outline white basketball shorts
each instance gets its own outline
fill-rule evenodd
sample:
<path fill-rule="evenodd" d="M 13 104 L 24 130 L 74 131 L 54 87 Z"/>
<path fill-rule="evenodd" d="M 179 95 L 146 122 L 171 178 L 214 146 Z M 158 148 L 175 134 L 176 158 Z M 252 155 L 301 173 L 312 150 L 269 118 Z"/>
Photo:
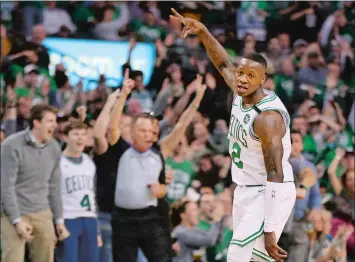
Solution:
<path fill-rule="evenodd" d="M 239 262 L 260 261 L 274 261 L 268 254 L 264 246 L 264 239 L 263 230 L 265 213 L 265 186 L 255 186 L 251 187 L 245 186 L 237 186 L 234 192 L 233 211 L 233 237 L 228 248 L 227 262 Z M 284 197 L 279 207 L 277 226 L 275 230 L 276 237 L 278 241 L 294 206 L 296 198 L 296 192 L 295 185 L 292 181 L 284 184 L 282 190 L 282 194 Z"/>

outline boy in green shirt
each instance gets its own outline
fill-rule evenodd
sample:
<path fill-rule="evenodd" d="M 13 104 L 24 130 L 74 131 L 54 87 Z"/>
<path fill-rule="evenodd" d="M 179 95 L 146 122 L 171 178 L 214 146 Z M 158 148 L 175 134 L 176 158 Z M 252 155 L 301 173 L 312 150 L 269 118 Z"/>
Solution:
<path fill-rule="evenodd" d="M 186 195 L 187 190 L 195 176 L 194 168 L 192 162 L 186 159 L 184 151 L 184 147 L 181 143 L 178 147 L 174 152 L 172 157 L 169 157 L 166 161 L 166 165 L 173 170 L 173 181 L 169 184 L 167 194 L 165 198 L 170 203 L 180 200 Z"/>

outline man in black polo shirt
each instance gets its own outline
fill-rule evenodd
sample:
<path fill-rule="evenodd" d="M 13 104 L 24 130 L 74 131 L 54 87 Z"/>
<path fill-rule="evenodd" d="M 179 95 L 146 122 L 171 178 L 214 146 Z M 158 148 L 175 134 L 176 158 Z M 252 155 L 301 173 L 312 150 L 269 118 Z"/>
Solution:
<path fill-rule="evenodd" d="M 119 161 L 115 192 L 115 208 L 112 218 L 112 241 L 114 261 L 135 262 L 137 258 L 138 247 L 140 247 L 149 261 L 155 261 L 160 262 L 169 261 L 169 251 L 171 247 L 168 244 L 168 240 L 161 222 L 162 217 L 157 210 L 158 199 L 164 197 L 166 193 L 165 176 L 163 166 L 164 163 L 158 151 L 152 147 L 153 117 L 148 114 L 141 114 L 134 118 L 132 125 L 132 146 L 123 152 Z M 119 139 L 116 143 L 121 144 L 127 143 L 123 139 Z"/>
<path fill-rule="evenodd" d="M 125 102 L 134 85 L 134 81 L 128 78 L 128 70 L 122 88 L 118 89 L 109 96 L 104 107 L 101 112 L 94 126 L 93 134 L 95 143 L 94 148 L 95 153 L 94 157 L 94 161 L 97 168 L 96 194 L 99 212 L 98 215 L 100 230 L 103 242 L 103 246 L 100 251 L 100 262 L 112 262 L 112 242 L 111 215 L 114 205 L 114 193 L 116 181 L 118 162 L 120 158 L 120 154 L 130 147 L 128 143 L 116 143 L 121 136 L 126 142 L 130 140 L 129 130 L 127 131 L 125 127 L 121 127 L 118 132 L 111 127 L 122 122 L 129 126 L 131 118 L 127 116 L 121 116 Z M 117 139 L 113 144 L 112 139 Z"/>

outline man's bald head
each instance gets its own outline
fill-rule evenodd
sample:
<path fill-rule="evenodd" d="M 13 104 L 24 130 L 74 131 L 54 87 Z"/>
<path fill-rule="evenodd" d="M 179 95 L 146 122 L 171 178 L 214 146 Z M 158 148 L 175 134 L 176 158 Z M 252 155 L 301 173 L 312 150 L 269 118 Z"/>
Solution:
<path fill-rule="evenodd" d="M 39 45 L 41 45 L 46 36 L 46 33 L 44 25 L 40 24 L 36 25 L 32 28 L 32 41 L 35 43 Z"/>

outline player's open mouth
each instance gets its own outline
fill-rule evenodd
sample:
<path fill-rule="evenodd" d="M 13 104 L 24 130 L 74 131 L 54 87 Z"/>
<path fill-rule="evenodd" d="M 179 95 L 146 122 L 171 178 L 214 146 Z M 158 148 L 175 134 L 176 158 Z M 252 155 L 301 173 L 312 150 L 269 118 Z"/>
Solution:
<path fill-rule="evenodd" d="M 242 85 L 238 85 L 237 87 L 239 92 L 246 92 L 248 90 L 247 86 Z"/>

